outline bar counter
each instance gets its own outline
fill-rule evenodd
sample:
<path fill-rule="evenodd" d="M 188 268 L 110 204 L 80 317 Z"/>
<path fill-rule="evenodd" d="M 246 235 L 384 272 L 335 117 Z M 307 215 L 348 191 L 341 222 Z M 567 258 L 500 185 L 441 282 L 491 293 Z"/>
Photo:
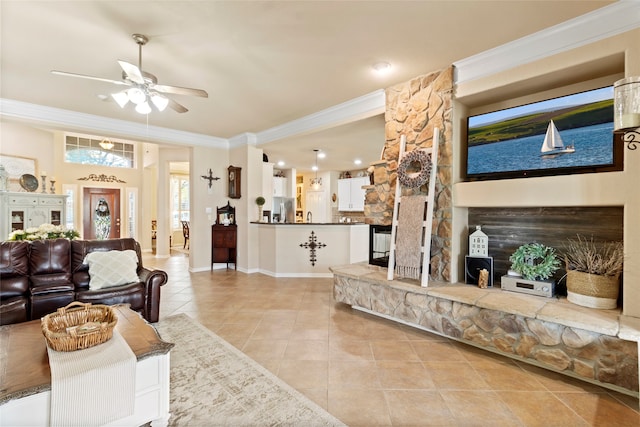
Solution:
<path fill-rule="evenodd" d="M 272 223 L 252 222 L 250 226 L 258 228 L 259 252 L 259 269 L 261 273 L 276 277 L 334 277 L 329 269 L 333 266 L 355 263 L 368 260 L 369 226 L 364 223 Z"/>

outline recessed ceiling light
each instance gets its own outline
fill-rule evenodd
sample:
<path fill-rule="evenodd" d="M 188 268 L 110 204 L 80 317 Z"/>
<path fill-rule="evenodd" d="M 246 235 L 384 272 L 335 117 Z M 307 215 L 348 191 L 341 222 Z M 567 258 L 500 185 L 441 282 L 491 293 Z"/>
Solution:
<path fill-rule="evenodd" d="M 277 165 L 281 167 L 285 165 L 285 162 L 281 160 L 277 162 Z"/>
<path fill-rule="evenodd" d="M 355 159 L 354 162 L 355 165 L 359 165 L 363 162 L 359 159 Z"/>
<path fill-rule="evenodd" d="M 318 158 L 323 159 L 326 157 L 326 153 L 325 153 L 321 151 L 319 151 L 318 154 Z"/>
<path fill-rule="evenodd" d="M 375 73 L 382 75 L 387 74 L 391 69 L 391 64 L 387 62 L 381 61 L 383 62 L 378 62 L 372 65 L 372 68 Z"/>
<path fill-rule="evenodd" d="M 311 171 L 316 171 L 318 170 L 318 166 L 314 165 L 313 165 L 311 169 L 313 170 Z"/>

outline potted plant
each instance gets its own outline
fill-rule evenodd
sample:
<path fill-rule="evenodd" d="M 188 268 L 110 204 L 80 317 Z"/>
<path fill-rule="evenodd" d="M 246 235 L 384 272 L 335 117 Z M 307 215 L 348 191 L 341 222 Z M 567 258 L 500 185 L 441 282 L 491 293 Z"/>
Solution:
<path fill-rule="evenodd" d="M 545 280 L 552 276 L 560 267 L 561 263 L 556 254 L 555 249 L 539 243 L 530 243 L 521 246 L 513 253 L 509 259 L 512 264 L 510 270 L 520 274 L 525 280 Z"/>
<path fill-rule="evenodd" d="M 616 308 L 619 291 L 619 279 L 623 266 L 623 242 L 605 242 L 598 245 L 592 238 L 588 239 L 578 234 L 576 239 L 568 239 L 564 246 L 564 257 L 567 273 L 566 280 L 568 299 L 572 303 L 592 308 L 605 309 L 611 309 Z"/>
<path fill-rule="evenodd" d="M 262 220 L 262 215 L 263 205 L 264 205 L 266 201 L 264 197 L 260 196 L 258 196 L 255 201 L 258 206 L 259 211 L 258 222 L 261 222 Z"/>

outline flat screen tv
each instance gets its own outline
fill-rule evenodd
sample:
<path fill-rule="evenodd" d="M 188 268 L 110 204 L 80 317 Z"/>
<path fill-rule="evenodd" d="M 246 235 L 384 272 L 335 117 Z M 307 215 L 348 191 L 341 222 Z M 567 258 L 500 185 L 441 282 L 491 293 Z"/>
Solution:
<path fill-rule="evenodd" d="M 467 137 L 465 171 L 467 180 L 472 181 L 612 171 L 623 170 L 623 144 L 620 135 L 613 135 L 613 86 L 605 87 L 496 111 L 470 116 L 467 120 Z"/>

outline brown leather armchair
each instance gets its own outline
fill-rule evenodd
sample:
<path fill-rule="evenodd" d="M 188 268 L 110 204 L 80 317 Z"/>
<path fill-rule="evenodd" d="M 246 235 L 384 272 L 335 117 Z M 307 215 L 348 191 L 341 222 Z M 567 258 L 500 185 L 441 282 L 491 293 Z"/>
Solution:
<path fill-rule="evenodd" d="M 0 325 L 23 322 L 29 320 L 29 254 L 30 246 L 29 242 L 19 241 L 5 241 L 0 244 Z"/>
<path fill-rule="evenodd" d="M 143 267 L 140 246 L 133 238 L 122 238 L 120 239 L 98 240 L 75 240 L 71 242 L 71 265 L 72 281 L 75 287 L 75 300 L 87 303 L 97 303 L 110 305 L 124 303 L 130 304 L 131 309 L 141 312 L 144 318 L 150 322 L 157 322 L 159 318 L 160 287 L 166 283 L 168 279 L 166 272 L 159 270 L 150 270 Z M 139 278 L 139 282 L 119 286 L 96 290 L 89 289 L 89 267 L 83 263 L 87 254 L 95 251 L 130 250 L 136 251 L 138 259 L 137 273 Z"/>

